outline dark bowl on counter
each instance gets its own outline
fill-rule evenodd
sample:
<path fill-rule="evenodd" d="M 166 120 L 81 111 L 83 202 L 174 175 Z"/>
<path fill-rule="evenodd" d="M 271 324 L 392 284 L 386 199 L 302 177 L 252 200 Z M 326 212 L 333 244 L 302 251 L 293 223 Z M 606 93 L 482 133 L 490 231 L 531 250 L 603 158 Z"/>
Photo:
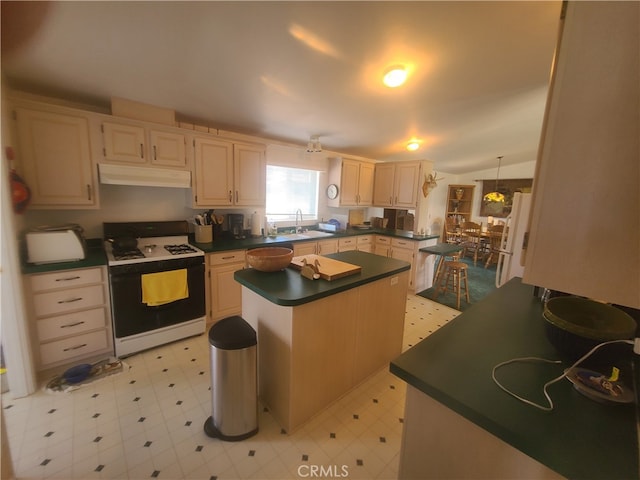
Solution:
<path fill-rule="evenodd" d="M 635 337 L 637 326 L 636 321 L 622 310 L 607 304 L 576 296 L 563 296 L 550 299 L 545 305 L 543 315 L 547 338 L 565 360 L 576 361 L 600 343 L 616 340 L 627 340 Z M 600 359 L 609 361 L 616 358 L 630 350 L 630 346 L 619 343 L 601 347 L 594 355 Z"/>

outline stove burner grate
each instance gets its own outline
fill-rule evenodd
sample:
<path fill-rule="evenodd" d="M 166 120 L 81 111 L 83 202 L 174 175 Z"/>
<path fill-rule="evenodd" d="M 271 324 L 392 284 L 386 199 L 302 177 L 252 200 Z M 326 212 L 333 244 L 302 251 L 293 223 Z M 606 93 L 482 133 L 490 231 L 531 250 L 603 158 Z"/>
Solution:
<path fill-rule="evenodd" d="M 187 244 L 181 244 L 179 245 L 164 245 L 164 247 L 170 254 L 174 255 L 178 255 L 192 253 L 198 253 L 194 248 Z"/>
<path fill-rule="evenodd" d="M 112 252 L 115 260 L 125 260 L 145 258 L 145 255 L 138 249 L 131 250 L 121 250 L 123 251 L 113 250 Z"/>

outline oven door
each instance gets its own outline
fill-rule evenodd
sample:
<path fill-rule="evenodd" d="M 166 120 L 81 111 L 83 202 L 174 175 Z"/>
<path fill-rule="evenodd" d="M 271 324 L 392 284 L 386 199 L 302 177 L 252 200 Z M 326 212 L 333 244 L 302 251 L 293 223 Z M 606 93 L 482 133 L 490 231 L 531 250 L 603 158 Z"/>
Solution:
<path fill-rule="evenodd" d="M 138 264 L 124 268 L 110 267 L 110 279 L 114 336 L 119 339 L 200 318 L 205 316 L 205 268 L 202 257 L 197 257 L 186 261 L 177 261 L 173 260 L 147 263 L 142 267 Z M 159 306 L 148 306 L 142 302 L 141 274 L 146 273 L 152 273 L 172 270 L 186 268 L 189 294 L 188 298 L 183 299 Z"/>

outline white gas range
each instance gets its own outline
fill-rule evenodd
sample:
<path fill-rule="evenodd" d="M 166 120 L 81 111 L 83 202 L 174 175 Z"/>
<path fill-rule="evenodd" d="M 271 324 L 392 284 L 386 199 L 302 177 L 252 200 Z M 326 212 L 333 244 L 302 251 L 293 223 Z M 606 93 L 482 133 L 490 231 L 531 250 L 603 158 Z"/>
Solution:
<path fill-rule="evenodd" d="M 206 326 L 204 251 L 188 243 L 188 225 L 186 221 L 104 223 L 105 250 L 108 260 L 108 265 L 115 350 L 116 356 L 121 357 L 184 338 L 204 333 Z M 162 304 L 144 301 L 143 284 L 149 285 L 150 281 L 162 290 L 176 288 L 177 281 L 183 293 Z M 121 244 L 128 248 L 113 248 Z"/>

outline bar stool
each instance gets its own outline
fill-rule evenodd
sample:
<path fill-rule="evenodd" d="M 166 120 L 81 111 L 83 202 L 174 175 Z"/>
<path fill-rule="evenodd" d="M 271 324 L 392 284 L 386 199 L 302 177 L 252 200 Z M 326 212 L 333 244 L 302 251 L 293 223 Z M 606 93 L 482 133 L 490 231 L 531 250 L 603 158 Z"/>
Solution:
<path fill-rule="evenodd" d="M 467 303 L 470 303 L 468 285 L 467 264 L 459 261 L 444 261 L 444 271 L 435 290 L 434 301 L 440 293 L 446 294 L 449 291 L 456 294 L 457 298 L 457 309 L 460 309 L 461 292 L 464 287 L 465 298 Z"/>

